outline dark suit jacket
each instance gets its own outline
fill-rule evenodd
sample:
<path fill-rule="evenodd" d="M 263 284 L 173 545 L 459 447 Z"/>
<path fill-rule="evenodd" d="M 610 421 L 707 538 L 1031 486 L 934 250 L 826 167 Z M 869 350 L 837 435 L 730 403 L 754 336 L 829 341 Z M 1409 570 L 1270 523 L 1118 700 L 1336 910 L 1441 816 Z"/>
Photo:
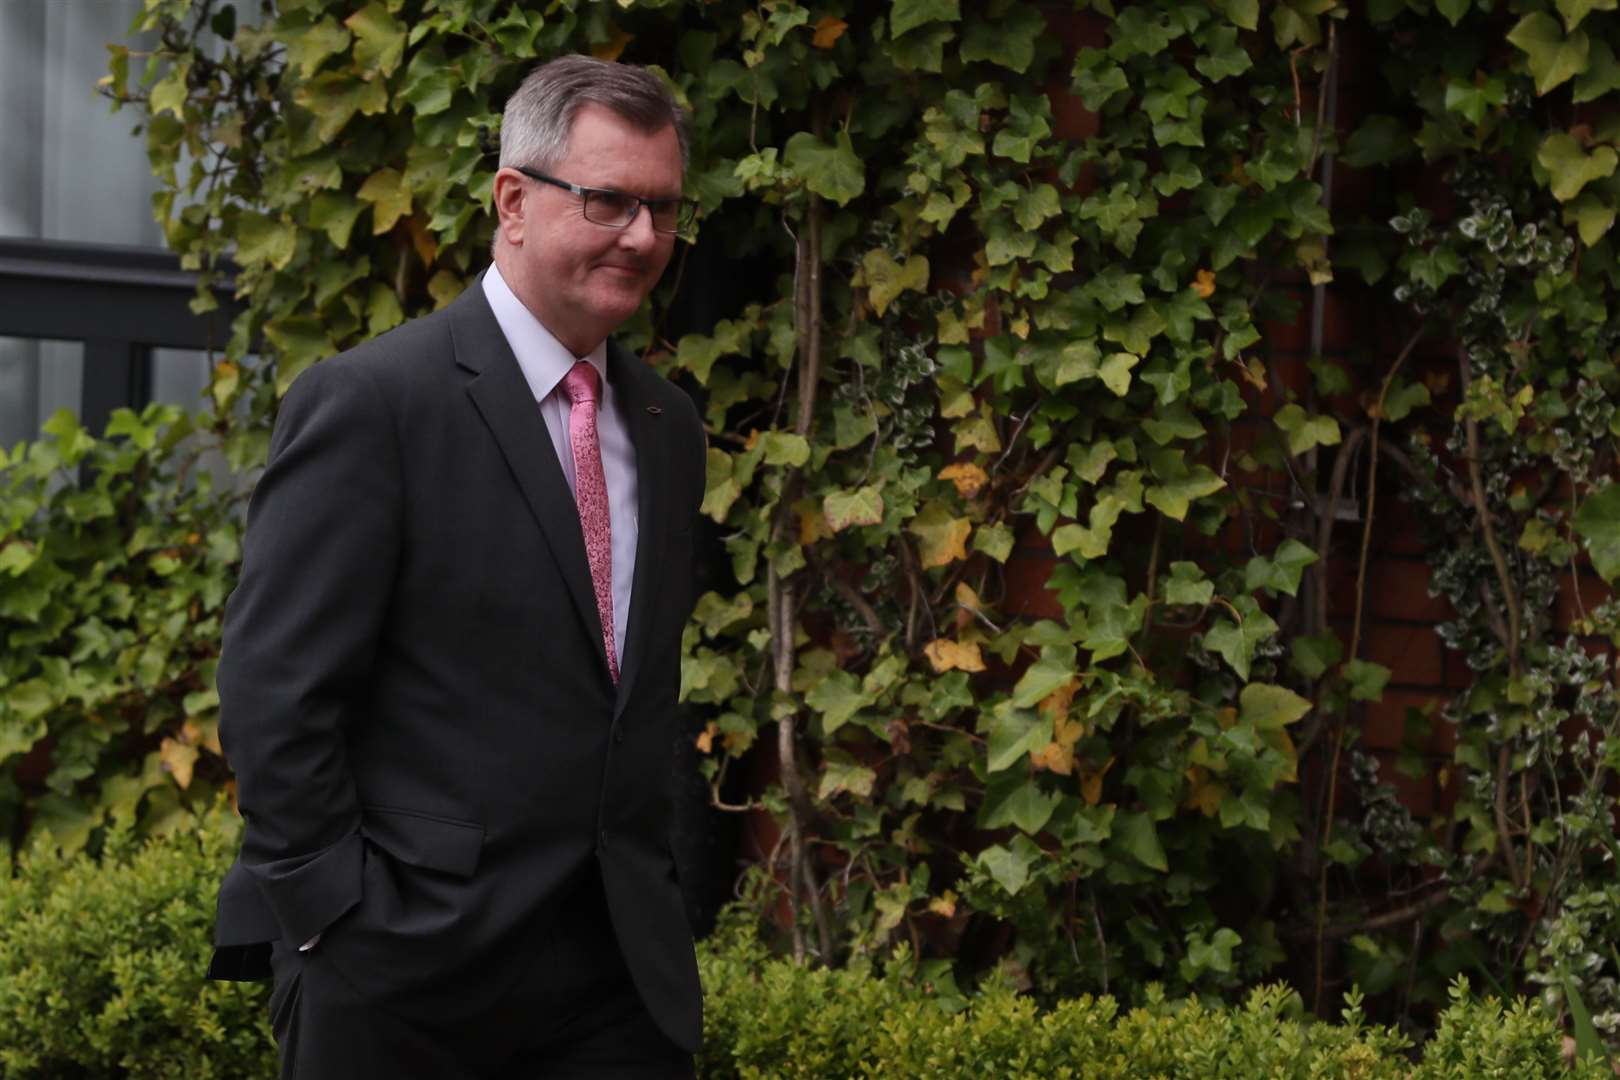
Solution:
<path fill-rule="evenodd" d="M 680 1047 L 696 1048 L 701 1030 L 700 986 L 669 841 L 680 638 L 692 602 L 691 533 L 704 488 L 704 434 L 691 400 L 633 356 L 614 348 L 607 370 L 636 449 L 639 533 L 621 683 L 610 681 L 577 511 L 536 402 L 477 284 L 449 306 L 312 368 L 296 379 L 281 405 L 266 469 L 252 499 L 240 583 L 228 602 L 218 682 L 222 705 L 221 739 L 236 774 L 245 829 L 240 857 L 220 889 L 213 977 L 266 977 L 269 941 L 296 945 L 322 932 L 316 952 L 363 992 L 400 1015 L 442 1022 L 475 1016 L 525 971 L 563 885 L 599 864 L 613 924 L 636 985 L 657 1023 Z"/>

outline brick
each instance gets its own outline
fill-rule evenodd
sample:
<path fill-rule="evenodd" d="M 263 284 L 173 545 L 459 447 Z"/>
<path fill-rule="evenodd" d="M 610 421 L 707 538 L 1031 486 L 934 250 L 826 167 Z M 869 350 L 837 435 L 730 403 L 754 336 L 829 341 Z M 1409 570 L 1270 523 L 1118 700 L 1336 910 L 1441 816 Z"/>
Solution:
<path fill-rule="evenodd" d="M 1383 665 L 1392 671 L 1390 685 L 1423 688 L 1444 688 L 1443 646 L 1431 626 L 1409 625 L 1364 619 L 1361 646 L 1357 654 L 1362 659 Z M 1347 643 L 1351 627 L 1348 619 L 1336 618 L 1329 622 Z"/>
<path fill-rule="evenodd" d="M 1382 558 L 1370 557 L 1365 586 L 1364 617 L 1431 624 L 1452 618 L 1455 613 L 1445 598 L 1429 596 L 1428 586 L 1431 575 L 1430 567 L 1421 560 L 1406 557 Z M 1356 566 L 1352 552 L 1347 552 L 1332 568 L 1330 587 L 1331 610 L 1336 615 L 1350 616 L 1354 612 Z"/>
<path fill-rule="evenodd" d="M 1056 556 L 1015 549 L 1008 559 L 1004 572 L 1006 587 L 1005 609 L 1009 614 L 1034 618 L 1064 619 L 1064 612 L 1055 594 L 1044 588 L 1057 561 Z"/>
<path fill-rule="evenodd" d="M 1438 717 L 1448 695 L 1419 690 L 1386 689 L 1381 702 L 1366 703 L 1361 720 L 1361 743 L 1369 749 L 1387 751 L 1399 750 L 1403 744 L 1408 709 L 1430 712 L 1431 736 L 1424 749 L 1436 753 L 1449 753 L 1454 743 L 1454 733 L 1449 725 Z"/>

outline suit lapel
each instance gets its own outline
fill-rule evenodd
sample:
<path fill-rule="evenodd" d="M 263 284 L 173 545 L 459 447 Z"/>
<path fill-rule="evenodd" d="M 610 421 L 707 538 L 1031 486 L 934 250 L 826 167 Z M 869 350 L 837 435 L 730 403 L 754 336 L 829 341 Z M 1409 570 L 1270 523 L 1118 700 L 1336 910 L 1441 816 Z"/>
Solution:
<path fill-rule="evenodd" d="M 667 548 L 665 534 L 670 523 L 665 498 L 667 485 L 662 416 L 652 394 L 654 375 L 639 358 L 610 342 L 609 377 L 634 446 L 637 474 L 638 533 L 630 605 L 615 715 L 624 707 L 640 670 L 654 611 L 657 606 L 660 576 L 656 567 L 657 553 Z"/>
<path fill-rule="evenodd" d="M 598 660 L 606 670 L 606 657 L 578 512 L 537 403 L 479 285 L 476 281 L 450 307 L 456 364 L 474 374 L 466 386 L 467 393 L 495 439 L 521 491 L 552 552 Z M 643 456 L 638 439 L 638 467 Z M 642 575 L 638 554 L 637 579 Z"/>

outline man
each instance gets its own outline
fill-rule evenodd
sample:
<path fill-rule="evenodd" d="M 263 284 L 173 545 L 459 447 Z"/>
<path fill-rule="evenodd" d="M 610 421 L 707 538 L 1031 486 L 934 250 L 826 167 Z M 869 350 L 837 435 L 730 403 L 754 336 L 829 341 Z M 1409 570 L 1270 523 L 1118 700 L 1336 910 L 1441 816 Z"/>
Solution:
<path fill-rule="evenodd" d="M 285 1077 L 689 1077 L 701 1027 L 700 987 L 668 838 L 680 637 L 691 602 L 691 531 L 705 482 L 703 429 L 687 397 L 606 338 L 638 308 L 666 265 L 688 208 L 681 198 L 686 149 L 682 114 L 658 79 L 637 68 L 570 56 L 535 69 L 506 106 L 493 195 L 499 218 L 492 269 L 451 305 L 304 372 L 286 394 L 250 513 L 241 580 L 228 605 L 219 674 L 224 742 L 246 824 L 241 853 L 221 889 L 213 976 L 276 978 L 271 1010 Z"/>

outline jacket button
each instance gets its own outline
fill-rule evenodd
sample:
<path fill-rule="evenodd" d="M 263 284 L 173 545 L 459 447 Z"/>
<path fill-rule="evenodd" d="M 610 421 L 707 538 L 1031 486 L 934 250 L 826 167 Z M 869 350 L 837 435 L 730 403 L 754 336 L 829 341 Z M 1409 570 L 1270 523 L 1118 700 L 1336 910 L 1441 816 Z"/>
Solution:
<path fill-rule="evenodd" d="M 599 851 L 605 851 L 607 844 L 607 831 L 603 829 L 599 831 L 598 848 Z"/>

